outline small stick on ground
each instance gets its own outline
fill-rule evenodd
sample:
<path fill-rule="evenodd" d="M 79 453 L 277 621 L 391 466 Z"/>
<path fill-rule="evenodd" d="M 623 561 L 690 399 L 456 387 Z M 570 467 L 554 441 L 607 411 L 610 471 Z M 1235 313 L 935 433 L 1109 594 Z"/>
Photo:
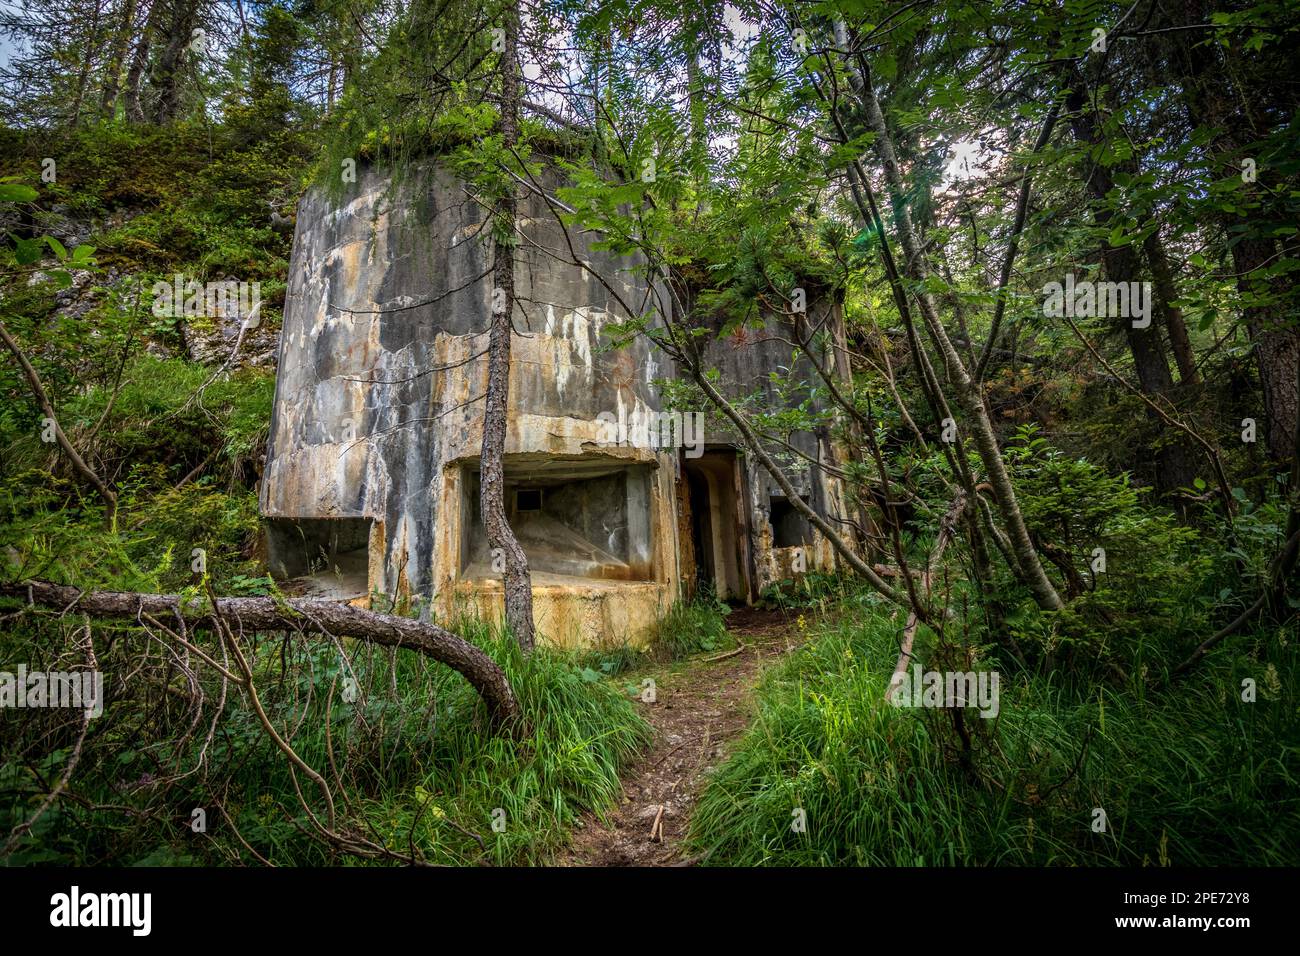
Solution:
<path fill-rule="evenodd" d="M 748 645 L 740 642 L 739 646 L 732 650 L 716 655 L 705 658 L 705 661 L 711 663 L 723 660 L 737 655 L 748 649 Z"/>

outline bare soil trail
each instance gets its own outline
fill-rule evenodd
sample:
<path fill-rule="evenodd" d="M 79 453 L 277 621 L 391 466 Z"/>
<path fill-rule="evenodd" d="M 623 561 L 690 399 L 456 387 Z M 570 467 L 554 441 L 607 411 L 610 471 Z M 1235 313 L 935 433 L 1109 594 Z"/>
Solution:
<path fill-rule="evenodd" d="M 725 759 L 727 746 L 748 725 L 751 715 L 751 692 L 766 663 L 791 651 L 799 637 L 794 623 L 799 611 L 760 611 L 742 607 L 726 617 L 727 627 L 740 643 L 737 650 L 695 658 L 651 672 L 636 675 L 637 681 L 650 676 L 655 682 L 655 703 L 638 702 L 643 715 L 656 731 L 651 749 L 623 776 L 624 798 L 603 822 L 593 814 L 587 814 L 574 831 L 571 843 L 552 862 L 562 866 L 680 866 L 693 864 L 683 847 L 689 816 L 707 771 Z"/>

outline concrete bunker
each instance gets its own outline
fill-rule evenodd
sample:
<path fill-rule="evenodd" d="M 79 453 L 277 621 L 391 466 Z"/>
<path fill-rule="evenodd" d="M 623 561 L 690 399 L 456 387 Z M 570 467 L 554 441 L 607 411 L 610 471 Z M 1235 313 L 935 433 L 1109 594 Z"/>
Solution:
<path fill-rule="evenodd" d="M 502 585 L 479 516 L 478 464 L 491 309 L 491 231 L 455 176 L 431 157 L 401 174 L 364 165 L 342 199 L 321 187 L 310 188 L 299 205 L 280 340 L 275 401 L 260 496 L 271 572 L 319 596 L 351 600 L 375 595 L 447 618 L 464 611 L 499 620 L 503 615 Z M 537 634 L 556 645 L 589 646 L 645 643 L 671 604 L 705 587 L 727 602 L 747 603 L 794 571 L 834 566 L 829 543 L 772 495 L 769 478 L 724 425 L 710 424 L 682 448 L 610 437 L 609 422 L 625 423 L 631 440 L 669 414 L 659 384 L 676 376 L 675 364 L 645 335 L 614 348 L 603 329 L 624 320 L 628 302 L 657 322 L 654 307 L 673 298 L 647 279 L 644 259 L 604 249 L 595 233 L 567 233 L 544 198 L 531 191 L 520 194 L 512 340 L 504 459 L 507 515 L 530 561 Z M 772 403 L 786 400 L 765 384 L 770 371 L 791 365 L 780 316 L 768 316 L 776 335 L 742 334 L 710 342 L 707 357 L 734 398 L 758 384 Z M 847 511 L 831 470 L 837 453 L 828 437 L 801 432 L 789 475 L 799 494 L 839 528 Z M 809 298 L 809 320 L 842 338 L 842 319 L 831 297 Z M 537 183 L 550 193 L 567 183 L 557 167 L 544 167 Z"/>
<path fill-rule="evenodd" d="M 745 602 L 751 598 L 752 580 L 748 572 L 747 537 L 741 487 L 743 476 L 736 451 L 729 449 L 713 449 L 705 452 L 697 459 L 683 458 L 682 463 L 688 484 L 692 542 L 696 565 L 696 588 L 711 591 L 718 599 Z"/>
<path fill-rule="evenodd" d="M 798 547 L 812 543 L 812 526 L 786 495 L 772 494 L 769 498 L 769 521 L 773 530 L 773 547 L 778 548 Z M 798 498 L 805 504 L 809 503 L 809 495 L 802 495 Z"/>
<path fill-rule="evenodd" d="M 492 313 L 491 238 L 483 210 L 465 199 L 464 185 L 431 157 L 395 176 L 375 166 L 364 166 L 342 199 L 319 186 L 308 190 L 299 207 L 280 342 L 276 395 L 260 501 L 274 574 L 324 588 L 326 566 L 353 583 L 338 591 L 372 593 L 449 617 L 466 610 L 496 619 L 502 615 L 501 585 L 479 517 L 478 475 L 488 335 Z M 515 251 L 515 304 L 504 460 L 509 518 L 531 562 L 536 628 L 543 639 L 570 645 L 641 643 L 679 594 L 675 517 L 676 451 L 610 441 L 608 421 L 651 421 L 663 408 L 656 379 L 673 376 L 672 363 L 645 338 L 612 349 L 603 327 L 626 319 L 624 304 L 656 301 L 640 258 L 600 249 L 599 236 L 567 233 L 542 197 L 520 196 L 518 225 L 525 238 Z M 548 167 L 538 179 L 549 192 L 566 184 L 561 173 Z M 317 539 L 333 526 L 346 547 Z"/>

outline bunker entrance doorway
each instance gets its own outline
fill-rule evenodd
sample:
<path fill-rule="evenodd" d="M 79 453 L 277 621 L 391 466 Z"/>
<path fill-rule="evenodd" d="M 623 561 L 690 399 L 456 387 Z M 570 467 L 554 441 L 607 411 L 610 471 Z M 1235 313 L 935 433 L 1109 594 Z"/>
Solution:
<path fill-rule="evenodd" d="M 724 601 L 745 602 L 749 586 L 744 571 L 741 530 L 743 519 L 738 497 L 739 475 L 737 456 L 734 451 L 706 451 L 700 458 L 682 458 L 690 495 L 691 532 L 696 564 L 697 589 L 707 588 Z"/>
<path fill-rule="evenodd" d="M 288 589 L 308 597 L 347 600 L 365 597 L 369 594 L 369 550 L 373 521 L 365 518 L 310 519 L 272 518 L 265 522 L 268 566 L 275 578 L 293 582 L 295 587 Z"/>

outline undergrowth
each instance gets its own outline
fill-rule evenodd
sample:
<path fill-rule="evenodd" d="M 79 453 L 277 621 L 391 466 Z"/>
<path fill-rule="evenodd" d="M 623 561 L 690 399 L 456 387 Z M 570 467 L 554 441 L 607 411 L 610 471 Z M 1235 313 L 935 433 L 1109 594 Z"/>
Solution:
<path fill-rule="evenodd" d="M 338 829 L 350 828 L 399 855 L 437 864 L 517 864 L 538 861 L 562 842 L 579 812 L 606 810 L 620 794 L 618 772 L 648 741 L 649 731 L 630 700 L 606 682 L 586 682 L 572 656 L 541 648 L 526 658 L 507 634 L 473 618 L 449 624 L 500 662 L 520 702 L 530 735 L 518 741 L 488 734 L 485 707 L 462 677 L 411 652 L 389 653 L 350 643 L 348 664 L 331 645 L 263 637 L 255 642 L 256 679 L 267 713 L 299 756 L 328 779 L 339 814 Z M 245 700 L 232 686 L 214 736 L 205 736 L 220 689 L 210 686 L 198 720 L 183 681 L 156 683 L 146 678 L 163 660 L 136 631 L 118 627 L 112 644 L 101 639 L 101 667 L 107 674 L 107 707 L 91 727 L 75 782 L 76 799 L 59 801 L 38 823 L 7 863 L 144 864 L 327 864 L 351 860 L 305 834 L 310 828 L 285 757 L 269 740 Z M 43 794 L 42 781 L 58 776 L 69 758 L 69 736 L 79 721 L 55 716 L 34 724 L 6 711 L 0 718 L 10 743 L 63 740 L 29 766 L 17 746 L 0 767 L 0 832 L 7 833 L 31 813 Z M 41 660 L 51 623 L 33 621 L 3 639 L 3 663 Z M 321 794 L 299 773 L 297 783 L 317 816 L 324 814 Z M 194 833 L 195 809 L 204 813 L 205 832 Z M 347 702 L 343 685 L 354 680 L 355 700 Z M 147 719 L 155 732 L 139 735 L 140 722 Z M 198 732 L 183 733 L 194 720 Z"/>
<path fill-rule="evenodd" d="M 1161 691 L 1136 678 L 1126 685 L 1064 683 L 1060 677 L 1001 674 L 999 714 L 980 727 L 982 739 L 968 764 L 957 751 L 948 711 L 892 707 L 883 700 L 897 654 L 901 620 L 869 605 L 861 613 L 823 622 L 811 641 L 767 674 L 757 693 L 756 719 L 726 763 L 712 776 L 692 817 L 691 843 L 710 865 L 1281 865 L 1289 863 L 1300 835 L 1300 720 L 1295 688 L 1300 671 L 1296 627 L 1263 629 L 1239 636 L 1215 654 L 1187 681 Z M 1244 678 L 1253 679 L 1259 695 L 1252 704 L 1242 700 Z M 807 823 L 803 833 L 794 826 L 799 809 Z M 986 658 L 975 670 L 998 666 Z M 1103 811 L 1106 829 L 1095 829 Z"/>

